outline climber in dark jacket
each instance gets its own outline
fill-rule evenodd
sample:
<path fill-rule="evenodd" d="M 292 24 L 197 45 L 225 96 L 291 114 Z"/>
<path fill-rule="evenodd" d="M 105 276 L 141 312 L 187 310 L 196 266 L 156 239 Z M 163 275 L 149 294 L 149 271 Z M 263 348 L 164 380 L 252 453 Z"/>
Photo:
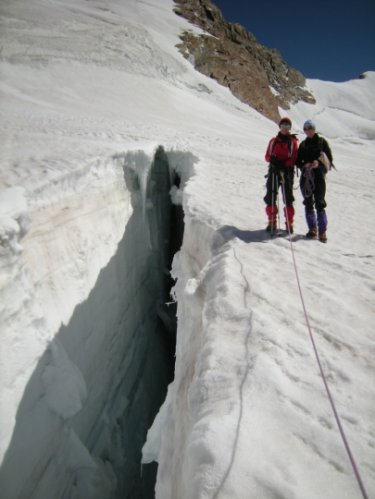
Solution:
<path fill-rule="evenodd" d="M 309 229 L 306 235 L 307 238 L 316 239 L 318 235 L 321 242 L 327 242 L 327 217 L 325 209 L 327 205 L 325 200 L 326 188 L 326 184 L 325 175 L 332 165 L 333 159 L 331 150 L 327 141 L 316 133 L 316 126 L 312 120 L 307 120 L 304 124 L 303 128 L 307 137 L 299 146 L 296 164 L 301 171 L 300 186 L 304 200 L 306 221 Z"/>

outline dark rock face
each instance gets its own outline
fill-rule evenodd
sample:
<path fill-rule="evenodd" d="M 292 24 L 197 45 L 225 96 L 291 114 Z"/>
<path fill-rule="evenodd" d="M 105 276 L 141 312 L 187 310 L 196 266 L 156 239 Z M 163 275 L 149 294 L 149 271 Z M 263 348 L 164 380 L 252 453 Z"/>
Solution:
<path fill-rule="evenodd" d="M 219 9 L 208 0 L 175 0 L 176 5 L 175 13 L 185 18 L 208 33 L 198 36 L 189 32 L 184 32 L 181 37 L 182 42 L 177 46 L 184 57 L 190 60 L 197 70 L 210 77 L 215 79 L 221 84 L 228 87 L 237 98 L 248 104 L 267 117 L 277 122 L 280 118 L 278 107 L 287 110 L 291 104 L 301 100 L 315 104 L 315 99 L 304 87 L 305 79 L 301 73 L 287 64 L 276 49 L 268 49 L 257 42 L 254 36 L 241 25 L 227 22 Z"/>

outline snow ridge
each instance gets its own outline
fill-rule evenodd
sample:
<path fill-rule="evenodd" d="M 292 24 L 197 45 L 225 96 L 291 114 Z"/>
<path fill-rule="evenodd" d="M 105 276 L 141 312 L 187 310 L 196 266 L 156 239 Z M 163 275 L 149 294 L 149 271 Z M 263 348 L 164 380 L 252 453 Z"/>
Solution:
<path fill-rule="evenodd" d="M 27 201 L 25 195 L 25 189 L 19 186 L 17 187 L 7 188 L 0 192 L 0 246 L 9 249 L 12 254 L 17 255 L 22 251 L 22 247 L 19 241 L 26 235 L 30 227 L 31 220 L 28 212 Z"/>
<path fill-rule="evenodd" d="M 249 340 L 252 333 L 252 313 L 250 312 L 248 332 L 244 340 L 244 364 L 246 367 L 239 388 L 239 404 L 238 419 L 235 437 L 232 448 L 231 458 L 226 471 L 222 478 L 219 486 L 213 496 L 213 499 L 217 499 L 221 492 L 234 464 L 236 453 L 238 446 L 238 442 L 240 435 L 240 430 L 242 422 L 244 406 L 244 387 L 253 364 L 249 362 L 250 355 L 249 348 Z M 233 248 L 234 257 L 240 267 L 240 272 L 245 282 L 244 297 L 244 307 L 247 311 L 250 309 L 247 296 L 250 292 L 250 287 L 243 270 L 243 265 L 237 256 Z"/>

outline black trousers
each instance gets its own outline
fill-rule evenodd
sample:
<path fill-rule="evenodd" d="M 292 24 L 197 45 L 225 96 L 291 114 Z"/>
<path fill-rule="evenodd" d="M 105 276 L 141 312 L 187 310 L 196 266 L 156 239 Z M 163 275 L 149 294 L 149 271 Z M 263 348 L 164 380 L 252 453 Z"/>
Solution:
<path fill-rule="evenodd" d="M 281 186 L 282 181 L 284 181 L 285 193 L 285 199 L 284 196 L 284 189 L 282 189 L 282 193 L 284 202 L 286 206 L 292 206 L 294 201 L 293 189 L 294 177 L 294 167 L 275 168 L 274 166 L 270 165 L 266 185 L 266 189 L 267 191 L 264 200 L 267 206 L 276 206 L 279 187 Z"/>
<path fill-rule="evenodd" d="M 304 199 L 303 203 L 305 206 L 306 211 L 312 211 L 315 207 L 318 212 L 324 211 L 327 205 L 325 200 L 326 190 L 326 184 L 325 175 L 321 168 L 319 167 L 309 171 L 303 170 L 300 179 L 300 188 Z"/>

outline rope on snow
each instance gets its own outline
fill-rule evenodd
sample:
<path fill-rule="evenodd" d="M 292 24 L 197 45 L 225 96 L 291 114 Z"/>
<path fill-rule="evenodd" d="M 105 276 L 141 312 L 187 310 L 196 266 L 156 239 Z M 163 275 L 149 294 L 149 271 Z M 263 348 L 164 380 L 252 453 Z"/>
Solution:
<path fill-rule="evenodd" d="M 291 237 L 289 239 L 294 268 L 301 302 L 309 335 L 314 351 L 315 356 L 319 369 L 332 410 L 345 448 L 347 453 L 355 476 L 363 497 L 363 499 L 369 499 L 366 491 L 356 462 L 351 450 L 342 425 L 341 420 L 339 415 L 324 372 L 310 323 L 300 281 L 293 243 Z M 289 221 L 287 219 L 287 228 L 290 237 L 291 236 Z M 282 186 L 284 197 L 285 200 L 285 186 L 283 181 Z M 313 180 L 311 172 L 309 172 L 312 179 Z"/>

